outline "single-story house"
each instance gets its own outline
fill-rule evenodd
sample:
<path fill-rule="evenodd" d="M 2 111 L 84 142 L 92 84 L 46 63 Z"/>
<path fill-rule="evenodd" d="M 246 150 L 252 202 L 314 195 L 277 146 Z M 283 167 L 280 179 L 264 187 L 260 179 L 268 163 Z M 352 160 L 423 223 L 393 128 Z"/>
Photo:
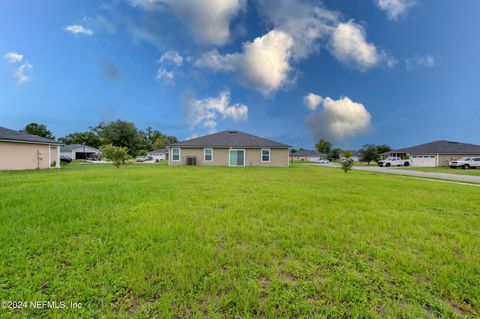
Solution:
<path fill-rule="evenodd" d="M 231 166 L 254 166 L 287 167 L 289 164 L 289 150 L 290 146 L 285 144 L 235 130 L 228 130 L 192 139 L 182 142 L 173 144 L 168 146 L 169 154 L 168 159 L 170 165 Z"/>
<path fill-rule="evenodd" d="M 352 160 L 354 160 L 352 161 L 359 162 L 360 160 L 360 155 L 358 153 L 354 152 L 351 157 L 348 158 Z M 342 162 L 343 161 L 347 159 L 343 153 L 341 153 L 339 154 L 339 158 Z"/>
<path fill-rule="evenodd" d="M 314 150 L 308 150 L 302 149 L 290 154 L 290 158 L 291 160 L 302 161 L 320 161 L 320 160 L 328 158 L 328 155 L 323 153 L 318 152 Z"/>
<path fill-rule="evenodd" d="M 60 149 L 61 143 L 54 140 L 6 128 L 0 127 L 0 170 L 11 170 L 34 169 L 50 168 L 54 162 L 56 167 L 60 167 Z"/>
<path fill-rule="evenodd" d="M 450 161 L 462 158 L 463 157 L 480 157 L 480 145 L 462 143 L 451 141 L 441 140 L 405 148 L 390 151 L 380 154 L 384 157 L 393 156 L 403 158 L 410 158 L 413 166 L 435 167 L 436 166 L 448 166 Z"/>
<path fill-rule="evenodd" d="M 167 160 L 168 158 L 168 150 L 166 149 L 161 149 L 157 150 L 154 150 L 147 153 L 147 155 L 153 157 L 154 160 Z"/>
<path fill-rule="evenodd" d="M 101 152 L 97 149 L 86 145 L 78 144 L 69 144 L 71 145 L 66 145 L 62 146 L 61 152 L 61 156 L 69 157 L 70 158 L 75 160 L 76 159 L 86 159 L 90 156 L 93 155 L 97 155 Z"/>

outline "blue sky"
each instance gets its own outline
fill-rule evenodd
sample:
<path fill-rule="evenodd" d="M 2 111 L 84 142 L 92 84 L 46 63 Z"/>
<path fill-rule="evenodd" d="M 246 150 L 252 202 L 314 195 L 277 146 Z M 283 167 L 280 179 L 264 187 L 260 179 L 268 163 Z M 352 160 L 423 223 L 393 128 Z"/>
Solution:
<path fill-rule="evenodd" d="M 328 138 L 343 147 L 357 148 L 366 143 L 385 143 L 395 147 L 408 146 L 441 138 L 480 144 L 480 21 L 477 17 L 480 5 L 476 0 L 457 1 L 385 0 L 331 1 L 269 0 L 190 0 L 35 1 L 3 0 L 0 6 L 0 126 L 19 129 L 29 122 L 45 123 L 58 138 L 74 131 L 84 131 L 100 122 L 119 118 L 135 122 L 139 128 L 151 127 L 184 139 L 226 129 L 235 128 L 301 147 L 312 147 L 317 138 Z"/>

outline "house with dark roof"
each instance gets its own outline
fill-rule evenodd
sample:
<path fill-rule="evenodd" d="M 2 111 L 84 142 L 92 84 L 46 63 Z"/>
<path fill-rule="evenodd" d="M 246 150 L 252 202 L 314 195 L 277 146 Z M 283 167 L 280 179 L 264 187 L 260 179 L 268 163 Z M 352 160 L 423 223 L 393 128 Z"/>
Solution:
<path fill-rule="evenodd" d="M 173 144 L 168 146 L 169 154 L 169 165 L 189 165 L 212 166 L 256 166 L 287 167 L 289 164 L 289 145 L 239 131 L 233 130 L 229 130 L 187 140 L 183 142 Z"/>
<path fill-rule="evenodd" d="M 70 144 L 68 145 L 62 146 L 61 155 L 62 156 L 67 157 L 73 159 L 86 159 L 93 155 L 99 155 L 101 151 L 97 149 L 86 145 L 80 144 Z"/>
<path fill-rule="evenodd" d="M 50 168 L 56 162 L 56 167 L 60 167 L 60 148 L 61 144 L 51 139 L 46 138 L 6 128 L 0 126 L 0 170 L 13 170 Z"/>
<path fill-rule="evenodd" d="M 403 158 L 410 158 L 413 166 L 448 166 L 449 162 L 464 157 L 480 157 L 480 145 L 470 144 L 452 141 L 442 140 L 432 142 L 386 152 L 381 154 L 384 157 L 393 156 Z"/>
<path fill-rule="evenodd" d="M 318 152 L 314 150 L 310 150 L 302 149 L 290 154 L 290 160 L 301 161 L 317 161 L 328 158 L 328 155 L 323 153 Z"/>

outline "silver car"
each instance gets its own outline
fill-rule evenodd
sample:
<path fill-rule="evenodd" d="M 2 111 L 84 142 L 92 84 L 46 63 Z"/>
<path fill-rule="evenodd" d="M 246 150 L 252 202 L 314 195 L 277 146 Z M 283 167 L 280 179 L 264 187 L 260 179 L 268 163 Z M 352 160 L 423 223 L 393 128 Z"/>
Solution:
<path fill-rule="evenodd" d="M 458 160 L 454 160 L 449 163 L 450 168 L 459 168 L 459 167 L 463 169 L 475 168 L 480 167 L 480 157 L 463 157 L 465 158 L 461 158 Z"/>

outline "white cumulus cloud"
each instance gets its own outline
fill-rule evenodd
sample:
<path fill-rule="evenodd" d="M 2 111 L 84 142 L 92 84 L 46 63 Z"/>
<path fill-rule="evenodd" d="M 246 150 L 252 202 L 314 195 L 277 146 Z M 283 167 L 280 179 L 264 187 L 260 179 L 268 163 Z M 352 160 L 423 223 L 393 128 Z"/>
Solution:
<path fill-rule="evenodd" d="M 204 67 L 209 68 L 215 71 L 235 71 L 239 76 L 241 81 L 247 85 L 256 89 L 265 95 L 269 95 L 280 88 L 288 82 L 288 76 L 291 69 L 292 48 L 294 44 L 291 36 L 283 31 L 273 30 L 261 37 L 257 37 L 254 41 L 243 44 L 243 52 L 223 55 L 219 54 L 216 50 L 205 53 L 197 60 L 193 63 L 198 67 Z"/>
<path fill-rule="evenodd" d="M 294 82 L 296 73 L 295 64 L 318 51 L 323 43 L 329 43 L 328 47 L 332 53 L 340 62 L 351 65 L 364 71 L 381 63 L 391 68 L 397 63 L 396 59 L 377 49 L 375 45 L 367 42 L 365 29 L 352 21 L 342 22 L 342 15 L 326 8 L 321 5 L 301 0 L 255 0 L 254 2 L 260 13 L 272 29 L 267 33 L 243 44 L 243 50 L 235 53 L 222 53 L 217 49 L 206 52 L 192 62 L 197 67 L 209 68 L 214 71 L 231 72 L 237 75 L 242 83 L 257 90 L 265 96 L 270 96 L 278 90 Z"/>
<path fill-rule="evenodd" d="M 323 107 L 317 111 L 310 114 L 306 120 L 306 126 L 312 131 L 316 138 L 321 138 L 330 139 L 336 141 L 340 141 L 361 133 L 367 132 L 371 126 L 371 116 L 363 104 L 354 102 L 347 97 L 342 97 L 336 101 L 328 97 L 323 99 L 321 103 Z"/>
<path fill-rule="evenodd" d="M 22 54 L 15 52 L 9 52 L 5 54 L 4 57 L 5 60 L 10 63 L 15 63 L 20 62 L 22 61 L 24 56 Z"/>
<path fill-rule="evenodd" d="M 332 54 L 340 61 L 346 64 L 352 65 L 364 70 L 368 69 L 375 66 L 384 59 L 383 53 L 378 51 L 375 45 L 367 42 L 366 37 L 366 32 L 362 26 L 350 20 L 349 22 L 341 23 L 337 26 L 332 35 L 330 42 Z"/>
<path fill-rule="evenodd" d="M 217 125 L 218 118 L 225 119 L 232 119 L 236 121 L 246 120 L 248 115 L 248 108 L 246 105 L 238 103 L 234 104 L 230 104 L 230 91 L 223 91 L 216 97 L 210 97 L 203 99 L 196 99 L 192 98 L 188 100 L 186 106 L 188 119 L 191 127 L 193 128 L 200 125 L 210 131 L 214 131 Z"/>
<path fill-rule="evenodd" d="M 329 10 L 322 6 L 299 0 L 294 1 L 290 0 L 257 0 L 256 3 L 261 14 L 272 24 L 275 29 L 288 33 L 294 39 L 293 56 L 296 60 L 308 57 L 311 54 L 319 50 L 319 41 L 325 37 L 331 34 L 335 26 L 339 23 L 340 15 L 333 11 Z"/>
<path fill-rule="evenodd" d="M 398 20 L 398 18 L 404 14 L 416 4 L 416 0 L 375 0 L 377 7 L 386 12 L 389 19 L 394 20 Z"/>
<path fill-rule="evenodd" d="M 26 62 L 28 63 L 24 63 L 17 68 L 13 73 L 13 77 L 17 85 L 21 85 L 30 80 L 31 79 L 31 75 L 30 74 L 33 69 L 33 67 L 30 63 Z"/>
<path fill-rule="evenodd" d="M 183 62 L 183 58 L 178 52 L 174 51 L 167 51 L 162 55 L 158 61 L 158 62 L 162 64 L 167 63 L 171 63 L 175 65 L 176 66 L 181 66 Z"/>
<path fill-rule="evenodd" d="M 194 39 L 198 42 L 204 44 L 223 45 L 230 40 L 230 22 L 245 7 L 246 0 L 191 0 L 187 1 L 183 0 L 128 0 L 132 6 L 151 11 L 162 11 L 162 13 L 168 14 L 167 8 L 171 10 L 188 28 Z"/>
<path fill-rule="evenodd" d="M 79 35 L 92 36 L 94 33 L 94 31 L 85 27 L 81 25 L 76 24 L 72 24 L 65 27 L 64 30 L 69 32 L 75 35 Z"/>
<path fill-rule="evenodd" d="M 322 103 L 323 99 L 322 97 L 318 95 L 313 93 L 310 93 L 304 96 L 304 103 L 307 107 L 309 110 L 314 111 L 316 110 L 318 106 Z"/>

